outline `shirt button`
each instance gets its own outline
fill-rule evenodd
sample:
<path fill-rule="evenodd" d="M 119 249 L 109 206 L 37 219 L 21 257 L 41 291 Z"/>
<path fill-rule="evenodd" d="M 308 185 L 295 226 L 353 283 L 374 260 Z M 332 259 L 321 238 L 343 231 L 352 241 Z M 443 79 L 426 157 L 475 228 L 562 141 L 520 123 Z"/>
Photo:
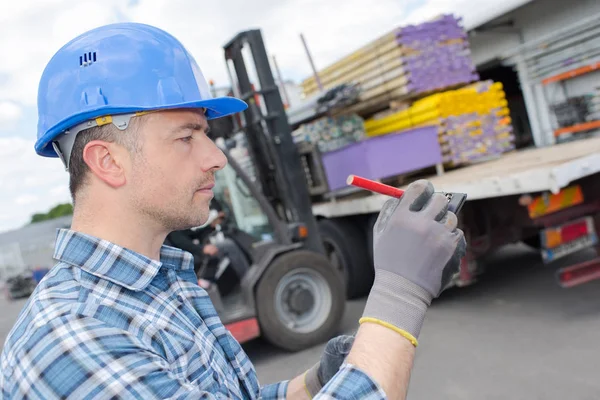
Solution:
<path fill-rule="evenodd" d="M 182 295 L 178 294 L 177 296 L 177 300 L 182 303 L 184 302 L 184 299 Z"/>
<path fill-rule="evenodd" d="M 215 381 L 218 381 L 219 379 L 218 373 L 216 371 L 214 372 L 213 373 L 213 377 Z"/>

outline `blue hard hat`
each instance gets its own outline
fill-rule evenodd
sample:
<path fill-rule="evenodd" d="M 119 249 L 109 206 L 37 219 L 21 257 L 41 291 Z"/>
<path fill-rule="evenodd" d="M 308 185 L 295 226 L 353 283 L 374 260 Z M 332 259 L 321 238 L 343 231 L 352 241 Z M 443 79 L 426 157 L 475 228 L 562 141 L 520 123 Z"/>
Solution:
<path fill-rule="evenodd" d="M 62 47 L 50 60 L 41 77 L 38 94 L 38 123 L 35 150 L 41 156 L 58 157 L 54 142 L 67 131 L 86 122 L 122 114 L 129 114 L 162 109 L 185 108 L 205 109 L 206 119 L 218 118 L 245 110 L 248 106 L 244 101 L 231 97 L 213 98 L 201 70 L 192 56 L 177 39 L 164 31 L 152 26 L 138 23 L 118 23 L 104 26 L 91 30 L 77 37 Z"/>

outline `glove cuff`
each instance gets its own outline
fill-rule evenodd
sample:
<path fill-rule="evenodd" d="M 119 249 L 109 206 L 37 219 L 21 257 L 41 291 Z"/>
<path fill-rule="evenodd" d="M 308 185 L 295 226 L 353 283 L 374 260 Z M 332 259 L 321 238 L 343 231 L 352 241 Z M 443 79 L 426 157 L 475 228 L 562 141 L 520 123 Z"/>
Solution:
<path fill-rule="evenodd" d="M 409 340 L 416 346 L 418 337 L 428 308 L 432 300 L 432 296 L 424 289 L 403 277 L 385 270 L 376 270 L 376 276 L 361 319 L 358 323 L 370 322 L 379 324 L 395 331 Z"/>
<path fill-rule="evenodd" d="M 320 366 L 320 362 L 314 365 L 304 373 L 304 385 L 307 392 L 310 398 L 312 398 L 323 388 L 323 384 L 320 380 L 318 375 L 318 371 Z"/>

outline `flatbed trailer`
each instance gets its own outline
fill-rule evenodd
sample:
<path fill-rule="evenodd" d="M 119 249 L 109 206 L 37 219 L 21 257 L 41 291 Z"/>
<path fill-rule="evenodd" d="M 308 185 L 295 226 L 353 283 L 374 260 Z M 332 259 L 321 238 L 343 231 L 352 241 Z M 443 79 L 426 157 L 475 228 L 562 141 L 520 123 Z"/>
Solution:
<path fill-rule="evenodd" d="M 468 253 L 454 282 L 457 286 L 471 285 L 483 270 L 477 261 L 482 256 L 504 245 L 521 241 L 538 248 L 547 263 L 584 248 L 598 245 L 597 233 L 600 226 L 600 138 L 594 137 L 545 147 L 517 150 L 494 159 L 435 175 L 425 176 L 438 191 L 467 193 L 468 199 L 459 216 L 461 227 L 465 232 L 469 245 Z M 313 203 L 313 211 L 323 229 L 324 241 L 330 240 L 339 242 L 330 247 L 338 249 L 338 253 L 346 253 L 345 268 L 354 276 L 349 280 L 362 286 L 354 289 L 356 295 L 364 294 L 370 286 L 372 274 L 351 260 L 352 256 L 364 263 L 365 256 L 372 260 L 372 227 L 380 210 L 388 197 L 377 194 L 349 189 L 350 193 L 337 196 L 331 193 L 330 200 Z M 600 259 L 558 271 L 559 284 L 568 287 L 600 277 Z M 365 248 L 363 257 L 358 256 L 361 241 Z M 337 231 L 339 237 L 331 238 L 331 231 Z M 398 187 L 406 188 L 407 184 Z"/>
<path fill-rule="evenodd" d="M 344 186 L 344 175 L 370 171 L 349 155 L 343 164 L 344 171 L 324 156 L 314 144 L 296 142 L 269 65 L 266 49 L 259 29 L 241 32 L 223 47 L 235 94 L 250 105 L 241 115 L 226 119 L 224 124 L 212 125 L 214 137 L 228 156 L 229 166 L 217 175 L 222 202 L 229 204 L 233 232 L 241 231 L 255 239 L 237 242 L 248 254 L 250 267 L 237 287 L 223 296 L 213 284 L 211 297 L 223 322 L 240 342 L 262 335 L 281 347 L 293 350 L 302 349 L 324 339 L 334 330 L 342 315 L 345 299 L 366 295 L 370 290 L 374 276 L 372 242 L 373 225 L 387 197 Z M 472 284 L 484 270 L 479 258 L 502 246 L 520 241 L 539 248 L 543 260 L 548 263 L 584 248 L 598 246 L 597 232 L 600 227 L 600 138 L 588 138 L 553 146 L 513 151 L 495 159 L 445 172 L 439 163 L 435 169 L 438 174 L 426 175 L 438 191 L 466 193 L 468 198 L 459 214 L 459 222 L 466 235 L 468 248 L 452 284 L 459 286 Z M 596 259 L 558 271 L 558 282 L 567 288 L 600 277 L 600 261 Z M 389 176 L 440 162 L 439 157 L 431 157 L 407 168 L 387 169 L 377 175 L 404 188 L 420 174 Z M 398 133 L 406 142 L 394 142 L 397 150 L 417 152 L 423 159 L 423 149 L 404 133 Z M 392 164 L 401 161 L 399 152 L 387 153 L 379 157 Z M 246 64 L 252 62 L 259 81 L 252 84 Z M 285 254 L 299 249 L 304 251 L 293 260 Z M 290 269 L 298 270 L 293 282 L 287 278 Z M 244 48 L 249 49 L 250 61 L 241 53 Z M 310 276 L 305 272 L 316 268 L 320 270 Z M 385 146 L 378 146 L 374 154 L 379 154 Z M 274 248 L 284 253 L 274 256 Z M 329 276 L 326 285 L 320 277 Z M 331 269 L 342 273 L 333 275 Z"/>

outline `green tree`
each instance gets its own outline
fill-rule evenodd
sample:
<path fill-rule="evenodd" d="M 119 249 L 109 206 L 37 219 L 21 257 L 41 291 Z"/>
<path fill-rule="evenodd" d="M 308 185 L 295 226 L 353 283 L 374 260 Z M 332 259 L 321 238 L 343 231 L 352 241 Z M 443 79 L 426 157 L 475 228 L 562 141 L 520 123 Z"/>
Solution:
<path fill-rule="evenodd" d="M 62 203 L 64 204 L 59 204 L 55 206 L 46 213 L 38 213 L 34 214 L 31 218 L 31 223 L 34 223 L 53 219 L 68 215 L 73 215 L 73 207 L 71 203 Z"/>

